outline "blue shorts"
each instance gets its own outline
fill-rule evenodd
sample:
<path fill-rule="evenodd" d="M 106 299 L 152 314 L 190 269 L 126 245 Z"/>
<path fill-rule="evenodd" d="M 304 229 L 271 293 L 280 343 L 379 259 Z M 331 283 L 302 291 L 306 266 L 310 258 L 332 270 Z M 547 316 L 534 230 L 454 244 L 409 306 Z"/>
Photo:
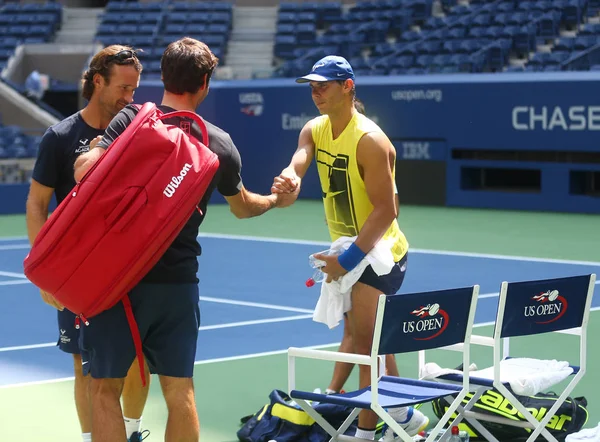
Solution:
<path fill-rule="evenodd" d="M 370 265 L 365 270 L 358 281 L 364 284 L 372 287 L 387 295 L 392 295 L 397 293 L 401 287 L 405 276 L 407 263 L 408 251 L 401 260 L 395 264 L 390 273 L 380 276 L 377 275 Z"/>
<path fill-rule="evenodd" d="M 139 284 L 129 294 L 133 313 L 139 329 L 144 355 L 151 373 L 173 377 L 192 377 L 196 353 L 196 347 L 200 322 L 199 298 L 198 285 L 194 284 Z M 92 378 L 125 378 L 136 355 L 132 336 L 123 305 L 121 302 L 110 309 L 90 319 L 88 327 L 82 324 L 80 342 L 83 352 L 83 374 L 91 373 Z"/>
<path fill-rule="evenodd" d="M 58 327 L 59 335 L 57 344 L 60 349 L 64 352 L 72 354 L 81 354 L 79 343 L 80 330 L 75 327 L 75 321 L 76 315 L 67 309 L 61 311 L 57 310 Z"/>

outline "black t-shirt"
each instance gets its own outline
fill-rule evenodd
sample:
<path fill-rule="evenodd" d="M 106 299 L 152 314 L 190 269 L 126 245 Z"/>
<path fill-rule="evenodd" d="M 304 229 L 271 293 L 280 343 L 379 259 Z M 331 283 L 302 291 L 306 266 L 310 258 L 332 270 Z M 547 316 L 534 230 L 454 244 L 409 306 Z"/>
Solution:
<path fill-rule="evenodd" d="M 75 185 L 74 174 L 74 164 L 78 156 L 89 151 L 89 144 L 97 135 L 102 135 L 104 131 L 91 127 L 84 121 L 79 111 L 47 129 L 41 140 L 38 151 L 38 156 L 32 174 L 33 179 L 43 185 L 54 189 L 58 205 L 68 195 Z"/>
<path fill-rule="evenodd" d="M 224 196 L 233 196 L 239 193 L 242 187 L 241 170 L 241 159 L 238 151 L 228 133 L 207 121 L 203 120 L 206 125 L 209 138 L 209 147 L 219 158 L 219 167 L 207 191 L 198 205 L 203 214 L 195 211 L 172 244 L 159 261 L 144 278 L 141 282 L 152 283 L 191 283 L 198 282 L 197 274 L 198 268 L 197 256 L 201 255 L 201 248 L 197 240 L 198 230 L 206 214 L 208 201 L 215 187 Z M 133 120 L 138 112 L 138 107 L 129 105 L 119 112 L 108 126 L 98 147 L 106 149 L 125 129 Z M 191 135 L 202 141 L 202 134 L 193 119 L 176 118 L 163 120 L 167 123 L 180 126 L 185 130 L 191 127 Z M 171 107 L 159 106 L 160 110 L 166 113 L 174 111 Z"/>

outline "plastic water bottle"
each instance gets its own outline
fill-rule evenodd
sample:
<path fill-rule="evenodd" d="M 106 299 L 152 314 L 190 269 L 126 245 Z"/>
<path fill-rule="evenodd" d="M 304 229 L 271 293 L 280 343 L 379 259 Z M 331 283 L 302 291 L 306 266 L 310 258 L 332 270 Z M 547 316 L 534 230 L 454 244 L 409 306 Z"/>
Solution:
<path fill-rule="evenodd" d="M 317 254 L 330 255 L 334 252 L 330 249 L 328 249 L 311 255 L 309 255 L 309 265 L 316 270 L 313 274 L 305 283 L 306 287 L 311 287 L 318 283 L 322 282 L 326 276 L 324 272 L 320 269 L 327 264 L 323 261 L 315 258 L 314 255 Z"/>
<path fill-rule="evenodd" d="M 456 439 L 456 436 L 453 431 L 457 431 L 458 427 L 454 426 L 451 430 L 452 435 L 448 441 L 452 441 L 469 442 L 470 438 L 468 431 L 458 431 L 458 435 L 459 439 Z M 426 440 L 430 436 L 431 432 L 429 431 L 421 431 L 418 435 L 413 437 L 413 441 L 417 442 L 421 442 Z M 443 431 L 437 435 L 434 441 L 440 441 Z M 455 427 L 457 430 L 453 430 Z"/>
<path fill-rule="evenodd" d="M 452 426 L 451 431 L 451 435 L 449 439 L 448 438 L 448 442 L 461 442 L 460 434 L 458 426 Z"/>

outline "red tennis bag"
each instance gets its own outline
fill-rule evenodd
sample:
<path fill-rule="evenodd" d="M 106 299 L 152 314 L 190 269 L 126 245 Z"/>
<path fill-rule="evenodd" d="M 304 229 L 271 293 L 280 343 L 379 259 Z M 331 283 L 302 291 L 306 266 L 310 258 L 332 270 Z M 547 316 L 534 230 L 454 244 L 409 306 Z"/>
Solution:
<path fill-rule="evenodd" d="M 219 166 L 218 157 L 208 147 L 208 137 L 205 124 L 195 113 L 184 111 L 163 113 L 151 102 L 143 105 L 133 121 L 113 143 L 53 213 L 41 230 L 24 262 L 24 273 L 33 284 L 52 295 L 69 310 L 77 315 L 77 327 L 80 319 L 88 326 L 89 319 L 123 301 L 136 346 L 136 353 L 141 357 L 141 342 L 127 294 L 159 260 L 197 208 Z M 193 119 L 202 130 L 203 144 L 177 126 L 163 123 L 164 118 L 185 117 Z"/>

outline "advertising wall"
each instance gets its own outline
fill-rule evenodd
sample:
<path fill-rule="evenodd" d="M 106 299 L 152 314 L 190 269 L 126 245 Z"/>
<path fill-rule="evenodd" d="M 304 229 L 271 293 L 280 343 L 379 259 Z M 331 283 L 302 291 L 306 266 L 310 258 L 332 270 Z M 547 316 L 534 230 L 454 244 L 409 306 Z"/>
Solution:
<path fill-rule="evenodd" d="M 440 167 L 422 169 L 445 176 L 445 205 L 587 212 L 600 212 L 600 76 L 595 72 L 469 74 L 357 78 L 357 95 L 365 104 L 367 114 L 379 124 L 396 146 L 398 162 L 404 170 L 434 163 Z M 207 99 L 198 109 L 199 114 L 229 132 L 241 155 L 243 163 L 242 176 L 247 189 L 261 193 L 269 192 L 273 178 L 287 165 L 297 145 L 299 131 L 308 120 L 319 115 L 311 100 L 309 85 L 297 85 L 293 79 L 213 82 Z M 159 82 L 144 82 L 135 94 L 135 102 L 161 101 L 163 85 Z M 314 165 L 305 180 L 301 198 L 320 198 L 321 194 Z M 439 179 L 416 174 L 420 178 L 412 186 L 441 185 Z M 403 191 L 410 192 L 409 183 L 403 181 Z"/>

